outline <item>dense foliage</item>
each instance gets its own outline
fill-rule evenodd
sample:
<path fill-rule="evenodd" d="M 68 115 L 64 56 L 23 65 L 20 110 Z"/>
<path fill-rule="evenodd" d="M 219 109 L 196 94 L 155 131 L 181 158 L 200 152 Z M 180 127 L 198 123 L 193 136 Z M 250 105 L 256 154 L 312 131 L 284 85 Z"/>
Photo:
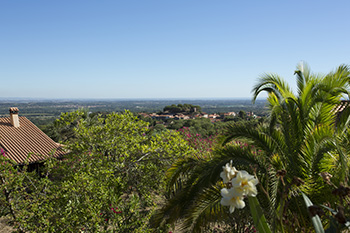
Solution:
<path fill-rule="evenodd" d="M 162 199 L 160 195 L 163 189 L 164 173 L 170 163 L 176 159 L 188 156 L 192 151 L 187 142 L 182 139 L 178 133 L 170 131 L 154 134 L 148 128 L 146 123 L 137 119 L 130 111 L 122 114 L 113 113 L 103 117 L 86 118 L 81 110 L 62 115 L 56 124 L 69 126 L 74 125 L 74 135 L 65 142 L 69 154 L 62 160 L 50 159 L 45 162 L 41 168 L 40 173 L 26 171 L 26 165 L 20 168 L 1 156 L 1 190 L 2 215 L 10 214 L 15 227 L 21 231 L 32 232 L 149 232 L 148 220 L 157 204 L 161 203 Z"/>
<path fill-rule="evenodd" d="M 165 119 L 161 121 L 150 118 L 142 118 L 127 111 L 121 113 L 91 114 L 86 109 L 64 114 L 46 129 L 50 136 L 64 144 L 68 154 L 62 159 L 48 159 L 40 167 L 39 171 L 29 172 L 27 165 L 18 166 L 0 153 L 0 215 L 10 217 L 13 224 L 20 232 L 168 232 L 169 226 L 174 224 L 184 232 L 252 232 L 258 229 L 270 229 L 274 232 L 323 232 L 323 226 L 330 232 L 340 232 L 350 226 L 350 191 L 349 182 L 350 162 L 349 158 L 350 148 L 350 108 L 340 105 L 343 99 L 349 100 L 350 88 L 350 70 L 348 66 L 341 66 L 326 75 L 313 74 L 307 65 L 301 63 L 296 69 L 297 90 L 295 94 L 282 78 L 274 74 L 264 74 L 253 89 L 253 102 L 263 92 L 267 92 L 269 113 L 268 120 L 251 118 L 242 110 L 235 116 L 227 116 L 221 121 L 214 124 L 208 119 L 201 118 L 186 120 Z M 193 113 L 200 110 L 196 106 L 185 104 L 167 106 L 163 111 Z"/>
<path fill-rule="evenodd" d="M 163 110 L 164 112 L 177 113 L 197 113 L 201 112 L 201 107 L 197 105 L 187 104 L 176 104 L 178 105 L 173 104 L 169 106 L 165 106 Z"/>
<path fill-rule="evenodd" d="M 253 127 L 245 125 L 231 124 L 222 138 L 221 145 L 216 147 L 211 157 L 178 159 L 168 171 L 168 180 L 169 198 L 165 206 L 158 212 L 153 221 L 154 226 L 181 221 L 184 230 L 194 232 L 202 232 L 214 224 L 218 224 L 231 227 L 233 231 L 245 232 L 252 221 L 250 217 L 249 209 L 243 209 L 238 213 L 228 214 L 229 208 L 223 208 L 220 203 L 221 197 L 219 190 L 224 188 L 220 175 L 224 166 L 232 160 L 234 165 L 240 170 L 245 170 L 259 178 L 258 190 L 260 194 L 258 198 L 264 210 L 270 225 L 274 232 L 293 231 L 311 231 L 312 225 L 301 192 L 306 193 L 314 203 L 329 205 L 337 209 L 339 199 L 338 191 L 333 191 L 335 187 L 342 187 L 342 205 L 346 196 L 350 193 L 347 188 L 349 179 L 349 130 L 350 109 L 344 110 L 340 116 L 335 112 L 343 97 L 349 98 L 349 88 L 350 76 L 349 67 L 341 66 L 334 71 L 326 75 L 312 74 L 306 64 L 297 67 L 296 73 L 298 90 L 296 96 L 287 85 L 278 75 L 268 74 L 262 76 L 253 90 L 255 99 L 261 92 L 267 92 L 270 111 L 269 122 Z M 325 174 L 333 174 L 333 179 L 328 178 L 326 183 L 324 178 Z M 329 225 L 327 218 L 323 216 L 323 221 Z M 342 225 L 346 223 L 343 210 L 343 218 Z"/>

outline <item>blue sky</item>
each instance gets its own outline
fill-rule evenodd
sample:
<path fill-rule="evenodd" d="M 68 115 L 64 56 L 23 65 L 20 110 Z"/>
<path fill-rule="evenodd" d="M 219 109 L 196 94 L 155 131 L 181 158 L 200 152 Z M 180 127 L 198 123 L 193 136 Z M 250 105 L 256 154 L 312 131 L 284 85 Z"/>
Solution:
<path fill-rule="evenodd" d="M 260 75 L 264 73 L 278 73 L 294 86 L 294 69 L 299 61 L 306 61 L 314 72 L 327 73 L 341 64 L 350 64 L 350 21 L 348 17 L 350 6 L 350 1 L 298 1 L 282 1 L 186 0 L 157 0 L 91 1 L 87 0 L 33 1 L 0 0 L 0 72 L 1 86 L 0 97 L 67 98 L 226 98 L 251 97 L 251 90 Z"/>

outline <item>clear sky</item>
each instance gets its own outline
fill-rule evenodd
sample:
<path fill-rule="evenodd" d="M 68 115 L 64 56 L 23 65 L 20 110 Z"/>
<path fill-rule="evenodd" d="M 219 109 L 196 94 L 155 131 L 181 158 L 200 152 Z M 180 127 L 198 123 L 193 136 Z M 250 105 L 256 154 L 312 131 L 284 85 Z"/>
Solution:
<path fill-rule="evenodd" d="M 350 1 L 310 0 L 276 1 L 262 0 L 241 1 L 231 0 L 64 0 L 55 1 L 41 0 L 22 1 L 12 0 L 0 0 L 0 98 L 11 97 L 56 98 L 226 98 L 251 97 L 251 90 L 257 79 L 263 73 L 279 73 L 294 87 L 294 70 L 299 61 L 306 61 L 314 72 L 327 73 L 341 64 L 350 64 L 350 21 L 349 17 Z"/>

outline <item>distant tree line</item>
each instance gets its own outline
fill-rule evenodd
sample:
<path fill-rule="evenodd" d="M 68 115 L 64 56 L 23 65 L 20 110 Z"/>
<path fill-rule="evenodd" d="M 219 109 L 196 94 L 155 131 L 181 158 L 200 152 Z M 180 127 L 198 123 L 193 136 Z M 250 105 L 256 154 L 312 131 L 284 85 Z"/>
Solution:
<path fill-rule="evenodd" d="M 176 104 L 178 105 L 173 104 L 172 105 L 166 106 L 165 106 L 163 110 L 164 112 L 175 113 L 188 113 L 201 112 L 201 107 L 197 105 L 187 104 Z"/>

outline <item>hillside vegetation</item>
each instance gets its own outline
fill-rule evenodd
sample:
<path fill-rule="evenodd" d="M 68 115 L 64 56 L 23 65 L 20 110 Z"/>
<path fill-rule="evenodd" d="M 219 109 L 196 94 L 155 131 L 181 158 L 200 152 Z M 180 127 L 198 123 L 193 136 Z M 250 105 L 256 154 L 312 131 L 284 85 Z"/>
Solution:
<path fill-rule="evenodd" d="M 274 74 L 264 74 L 253 88 L 253 102 L 263 92 L 267 92 L 267 118 L 255 119 L 247 116 L 244 111 L 215 123 L 208 119 L 199 118 L 186 120 L 162 120 L 144 117 L 130 111 L 97 113 L 82 109 L 63 113 L 46 129 L 51 137 L 65 145 L 67 155 L 60 159 L 49 158 L 45 160 L 38 171 L 29 172 L 26 165 L 18 166 L 4 156 L 0 156 L 0 215 L 10 219 L 12 226 L 20 232 L 256 232 L 345 232 L 349 230 L 350 220 L 349 196 L 350 148 L 350 108 L 346 107 L 350 92 L 350 68 L 343 65 L 325 75 L 314 74 L 306 64 L 300 64 L 295 71 L 297 89 L 295 93 L 282 78 Z M 191 113 L 200 111 L 200 107 L 182 103 L 162 109 L 166 112 L 176 111 Z"/>

